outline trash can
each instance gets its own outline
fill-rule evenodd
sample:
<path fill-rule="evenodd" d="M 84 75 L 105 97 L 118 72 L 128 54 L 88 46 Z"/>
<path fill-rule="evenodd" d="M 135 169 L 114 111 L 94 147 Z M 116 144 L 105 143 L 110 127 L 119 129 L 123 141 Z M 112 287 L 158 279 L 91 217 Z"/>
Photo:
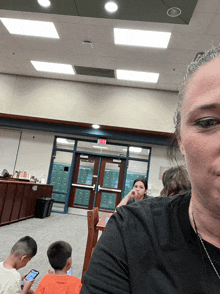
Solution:
<path fill-rule="evenodd" d="M 51 198 L 41 198 L 37 199 L 36 203 L 34 216 L 37 218 L 45 218 L 47 215 L 50 203 L 51 203 Z"/>
<path fill-rule="evenodd" d="M 51 210 L 52 212 L 53 203 L 56 201 L 52 198 L 50 198 L 49 207 L 48 205 L 47 216 L 46 214 L 47 217 L 51 215 Z"/>

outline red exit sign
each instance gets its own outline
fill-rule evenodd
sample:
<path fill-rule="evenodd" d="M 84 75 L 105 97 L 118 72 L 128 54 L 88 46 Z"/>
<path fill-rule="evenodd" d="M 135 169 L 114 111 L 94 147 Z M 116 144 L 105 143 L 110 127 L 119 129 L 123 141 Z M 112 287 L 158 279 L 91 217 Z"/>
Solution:
<path fill-rule="evenodd" d="M 104 144 L 106 144 L 106 140 L 104 139 L 98 139 L 98 144 L 106 145 Z"/>

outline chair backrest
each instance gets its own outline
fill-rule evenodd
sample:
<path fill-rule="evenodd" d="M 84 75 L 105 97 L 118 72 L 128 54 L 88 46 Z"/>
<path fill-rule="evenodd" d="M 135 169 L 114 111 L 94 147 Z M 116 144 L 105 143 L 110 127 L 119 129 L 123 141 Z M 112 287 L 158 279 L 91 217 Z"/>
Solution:
<path fill-rule="evenodd" d="M 94 249 L 97 242 L 98 236 L 98 231 L 96 230 L 96 226 L 99 220 L 99 209 L 100 208 L 96 207 L 94 209 L 87 212 L 88 228 L 88 234 L 86 247 L 84 259 L 84 262 L 81 280 L 83 284 L 83 275 L 84 273 L 87 269 Z"/>

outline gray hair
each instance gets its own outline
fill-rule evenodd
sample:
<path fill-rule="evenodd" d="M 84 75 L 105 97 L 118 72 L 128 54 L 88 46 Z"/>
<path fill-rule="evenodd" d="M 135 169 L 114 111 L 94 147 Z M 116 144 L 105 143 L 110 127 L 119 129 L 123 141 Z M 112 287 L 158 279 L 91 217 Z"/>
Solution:
<path fill-rule="evenodd" d="M 37 251 L 37 246 L 36 242 L 33 238 L 29 236 L 25 236 L 17 241 L 13 246 L 11 250 L 11 254 L 16 255 L 14 256 L 26 255 L 30 258 L 31 258 L 36 255 Z"/>
<path fill-rule="evenodd" d="M 178 105 L 173 118 L 174 122 L 177 132 L 181 131 L 180 130 L 181 120 L 181 113 L 180 113 L 183 101 L 183 98 L 185 93 L 186 87 L 190 79 L 197 70 L 203 65 L 220 56 L 220 47 L 212 47 L 212 48 L 205 52 L 198 60 L 194 62 L 194 60 L 187 68 L 187 72 L 182 83 L 179 88 L 179 100 Z"/>

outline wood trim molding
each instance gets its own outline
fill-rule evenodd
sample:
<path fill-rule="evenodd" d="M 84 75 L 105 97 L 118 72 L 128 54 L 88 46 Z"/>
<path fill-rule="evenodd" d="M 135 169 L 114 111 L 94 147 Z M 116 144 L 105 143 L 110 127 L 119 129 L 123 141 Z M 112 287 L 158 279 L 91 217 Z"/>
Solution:
<path fill-rule="evenodd" d="M 50 124 L 59 125 L 73 126 L 78 127 L 91 128 L 92 124 L 86 123 L 77 122 L 69 121 L 58 120 L 43 118 L 16 115 L 10 114 L 0 113 L 0 118 L 13 119 L 25 121 L 37 122 Z M 172 137 L 173 133 L 161 132 L 147 130 L 119 127 L 110 126 L 104 125 L 100 125 L 100 129 L 105 130 L 115 131 L 122 132 L 126 132 L 136 134 L 143 134 L 156 136 L 171 137 Z"/>

